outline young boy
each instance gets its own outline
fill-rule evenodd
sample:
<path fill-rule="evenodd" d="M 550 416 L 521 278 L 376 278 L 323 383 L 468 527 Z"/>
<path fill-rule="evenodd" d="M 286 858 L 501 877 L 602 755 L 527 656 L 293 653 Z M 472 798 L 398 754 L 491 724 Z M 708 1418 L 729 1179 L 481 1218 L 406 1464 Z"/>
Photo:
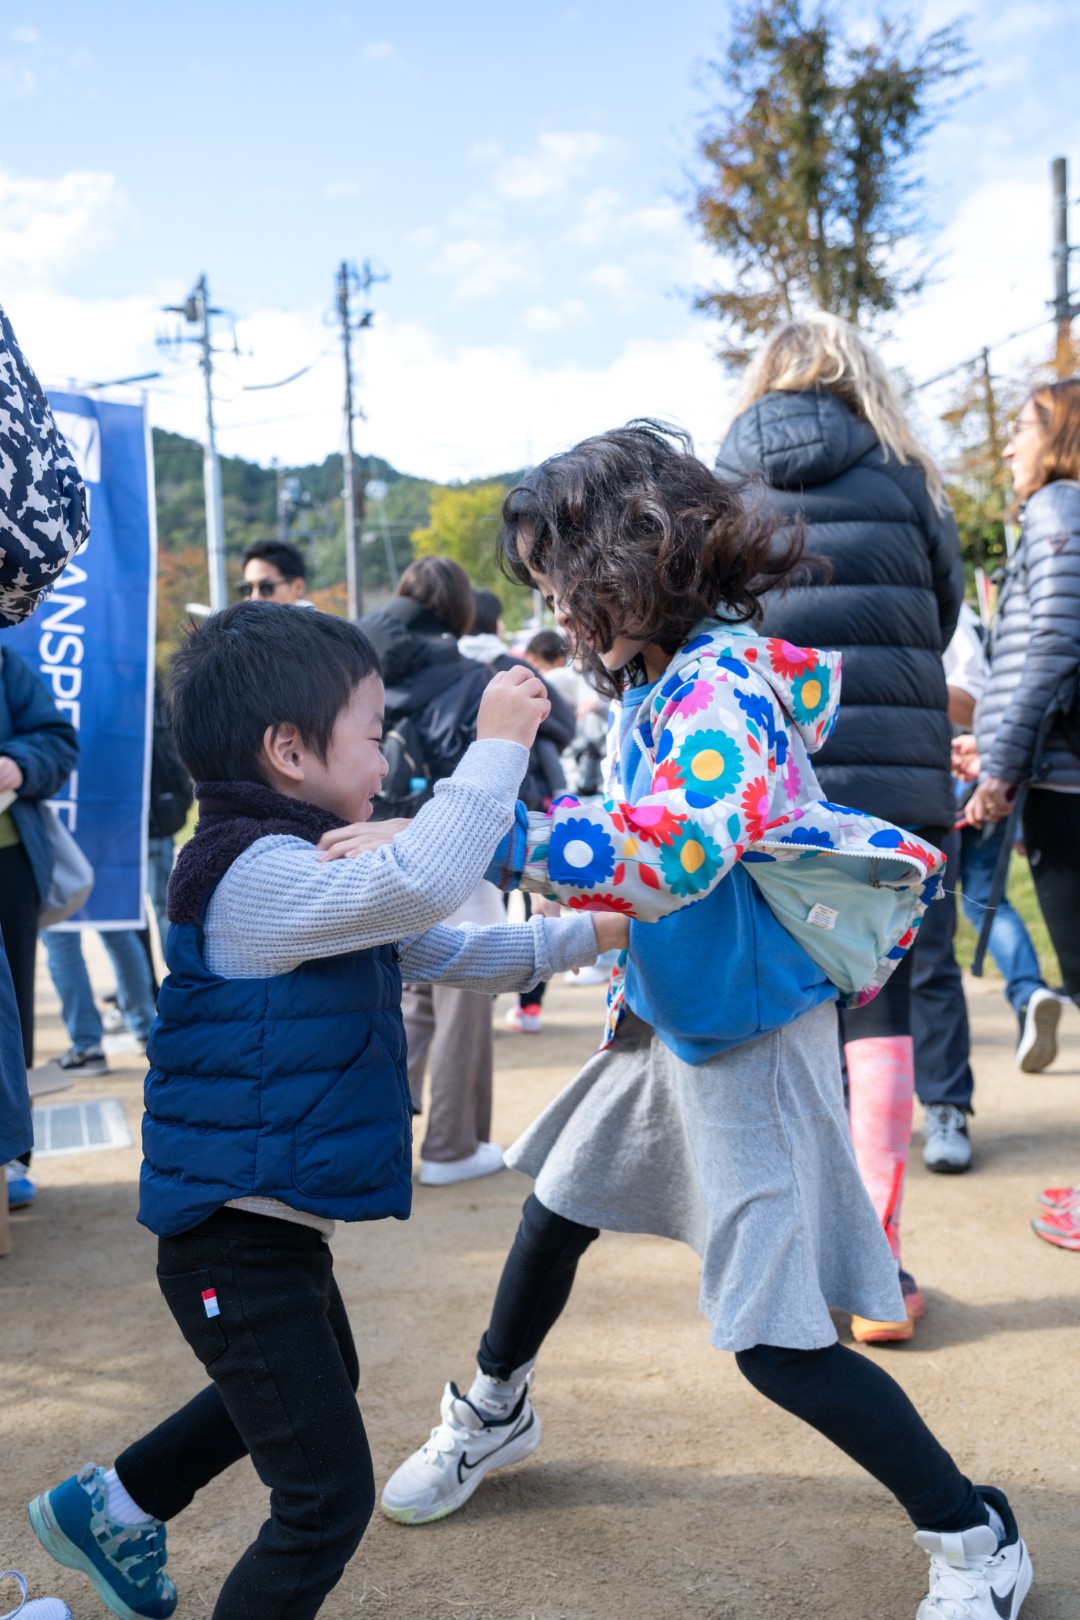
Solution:
<path fill-rule="evenodd" d="M 163 1620 L 176 1609 L 176 1588 L 165 1573 L 167 1524 L 205 1484 L 247 1453 L 271 1494 L 270 1516 L 221 1589 L 213 1620 L 306 1620 L 316 1614 L 360 1542 L 375 1502 L 371 1461 L 357 1401 L 358 1363 L 327 1244 L 335 1219 L 407 1218 L 411 1196 L 410 1106 L 400 1002 L 402 977 L 493 991 L 522 989 L 626 940 L 626 923 L 608 914 L 477 930 L 439 926 L 477 885 L 513 818 L 518 784 L 547 704 L 542 683 L 523 668 L 495 676 L 483 696 L 474 745 L 412 823 L 381 823 L 363 831 L 387 766 L 380 751 L 383 694 L 376 655 L 363 633 L 346 621 L 272 604 L 231 606 L 191 634 L 175 661 L 170 698 L 179 753 L 199 788 L 200 822 L 170 881 L 169 973 L 149 1047 L 139 1220 L 159 1236 L 158 1283 L 179 1328 L 211 1379 L 204 1390 L 104 1469 L 91 1464 L 29 1505 L 32 1528 L 53 1558 L 88 1575 L 108 1609 L 125 1620 Z"/>

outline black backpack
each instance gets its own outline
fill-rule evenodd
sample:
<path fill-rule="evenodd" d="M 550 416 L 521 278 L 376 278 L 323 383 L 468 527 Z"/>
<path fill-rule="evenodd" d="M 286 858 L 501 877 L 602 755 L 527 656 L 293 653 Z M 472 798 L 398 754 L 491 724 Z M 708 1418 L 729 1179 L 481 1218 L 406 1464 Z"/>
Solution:
<path fill-rule="evenodd" d="M 390 766 L 380 792 L 374 802 L 372 820 L 381 820 L 413 816 L 433 796 L 433 776 L 419 728 L 410 715 L 387 716 L 381 749 Z"/>
<path fill-rule="evenodd" d="M 193 799 L 192 783 L 181 761 L 172 736 L 168 708 L 160 689 L 155 686 L 148 828 L 151 838 L 172 837 L 184 827 Z"/>

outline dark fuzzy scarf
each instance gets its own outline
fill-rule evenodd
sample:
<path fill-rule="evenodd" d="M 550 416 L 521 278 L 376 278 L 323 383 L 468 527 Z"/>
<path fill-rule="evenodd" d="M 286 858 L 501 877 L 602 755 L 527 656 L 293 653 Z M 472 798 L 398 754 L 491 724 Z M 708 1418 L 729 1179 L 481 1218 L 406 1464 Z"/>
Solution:
<path fill-rule="evenodd" d="M 199 816 L 193 836 L 181 850 L 168 885 L 168 919 L 174 923 L 199 924 L 207 897 L 239 855 L 260 838 L 286 834 L 316 844 L 324 832 L 346 825 L 340 818 L 305 801 L 293 799 L 263 784 L 252 782 L 199 783 L 195 790 L 199 806 Z"/>

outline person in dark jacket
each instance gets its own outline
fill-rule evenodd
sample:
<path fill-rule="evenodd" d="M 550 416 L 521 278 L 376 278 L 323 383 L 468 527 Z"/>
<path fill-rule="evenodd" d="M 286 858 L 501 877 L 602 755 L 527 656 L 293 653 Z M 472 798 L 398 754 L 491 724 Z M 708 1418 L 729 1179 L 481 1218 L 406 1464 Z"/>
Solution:
<path fill-rule="evenodd" d="M 989 680 L 974 717 L 981 777 L 965 813 L 974 826 L 1006 817 L 1019 785 L 1031 781 L 1022 812 L 1023 837 L 1039 902 L 1060 964 L 1065 993 L 1080 1006 L 1080 705 L 1076 685 L 1080 662 L 1080 378 L 1035 389 L 1018 414 L 1006 452 L 1022 513 L 1019 542 L 1009 562 L 991 637 Z M 1080 1189 L 1054 1187 L 1043 1193 L 1044 1212 L 1032 1223 L 1038 1235 L 1061 1247 L 1080 1251 Z M 1058 710 L 1039 747 L 1044 718 Z"/>
<path fill-rule="evenodd" d="M 898 392 L 880 358 L 847 322 L 819 313 L 777 329 L 747 372 L 737 416 L 719 452 L 718 468 L 764 479 L 771 502 L 808 526 L 808 551 L 828 561 L 830 572 L 816 571 L 765 606 L 764 631 L 795 645 L 839 649 L 843 657 L 842 700 L 836 727 L 814 764 L 829 800 L 889 819 L 946 848 L 955 815 L 950 767 L 951 736 L 942 655 L 957 623 L 964 588 L 957 530 L 945 501 L 940 475 L 907 422 Z M 911 1027 L 911 953 L 880 995 L 842 1020 L 853 1136 L 860 1168 L 899 1262 L 899 1223 L 915 1082 Z M 867 1342 L 908 1337 L 925 1304 L 911 1277 L 900 1272 L 910 1312 L 908 1323 L 852 1323 L 855 1337 Z M 928 1142 L 941 1111 L 950 1139 L 966 1135 L 965 1113 L 952 1102 L 926 1095 Z M 961 1024 L 965 1070 L 967 1034 L 959 970 L 945 986 L 946 1013 Z M 931 906 L 921 932 L 939 923 Z"/>
<path fill-rule="evenodd" d="M 458 641 L 472 629 L 475 611 L 473 592 L 463 568 L 447 557 L 427 557 L 413 561 L 402 576 L 395 599 L 361 622 L 384 667 L 386 729 L 407 716 L 418 732 L 425 764 L 434 782 L 450 776 L 474 739 L 478 706 L 494 672 L 459 651 Z M 415 1109 L 420 1112 L 425 1071 L 430 1067 L 428 1122 L 421 1150 L 420 1181 L 426 1185 L 444 1185 L 497 1172 L 503 1167 L 502 1147 L 490 1141 L 494 1061 L 491 999 L 483 993 L 455 987 L 415 983 L 406 986 L 401 1002 L 409 1049 L 409 1079 Z M 492 926 L 502 918 L 502 900 L 490 884 L 481 884 L 450 921 Z"/>
<path fill-rule="evenodd" d="M 71 452 L 55 424 L 47 400 L 36 377 L 22 355 L 6 315 L 0 307 L 0 452 L 12 476 L 0 489 L 0 629 L 18 624 L 28 617 L 87 537 L 88 523 L 85 493 Z M 23 1035 L 6 954 L 0 938 L 0 1164 L 7 1165 L 31 1148 L 32 1126 L 23 1055 Z"/>
<path fill-rule="evenodd" d="M 562 752 L 572 743 L 576 729 L 576 715 L 564 698 L 527 659 L 516 658 L 505 648 L 502 600 L 492 591 L 474 588 L 474 620 L 470 632 L 458 641 L 461 652 L 495 672 L 517 666 L 530 668 L 544 680 L 552 710 L 539 729 L 519 795 L 527 810 L 546 810 L 554 798 L 566 791 L 566 780 L 561 761 Z M 517 1033 L 542 1033 L 542 1004 L 548 981 L 520 993 L 517 1003 L 507 1011 L 506 1024 Z M 526 892 L 523 896 L 527 921 L 532 915 L 532 899 Z"/>

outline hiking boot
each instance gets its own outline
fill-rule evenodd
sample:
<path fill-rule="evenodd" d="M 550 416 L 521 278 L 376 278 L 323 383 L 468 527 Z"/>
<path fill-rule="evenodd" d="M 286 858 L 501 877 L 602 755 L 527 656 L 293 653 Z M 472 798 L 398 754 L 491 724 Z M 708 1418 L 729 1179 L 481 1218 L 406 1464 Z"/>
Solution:
<path fill-rule="evenodd" d="M 925 1141 L 922 1159 L 929 1170 L 944 1174 L 963 1173 L 971 1167 L 972 1153 L 967 1127 L 967 1119 L 963 1110 L 949 1103 L 926 1104 L 924 1111 L 924 1127 Z"/>
<path fill-rule="evenodd" d="M 30 1620 L 72 1620 L 71 1611 L 63 1601 L 56 1597 L 43 1597 L 28 1600 L 28 1589 L 26 1580 L 21 1573 L 15 1570 L 0 1571 L 0 1583 L 10 1578 L 18 1583 L 21 1593 L 21 1600 L 18 1608 L 3 1613 L 0 1620 Z"/>
<path fill-rule="evenodd" d="M 1017 1067 L 1024 1073 L 1041 1072 L 1053 1062 L 1057 1055 L 1057 1028 L 1063 1005 L 1062 999 L 1049 989 L 1041 988 L 1033 992 L 1027 1006 L 1020 1012 L 1020 1038 L 1016 1049 L 1015 1060 Z"/>
<path fill-rule="evenodd" d="M 1055 1246 L 1068 1250 L 1080 1250 L 1080 1205 L 1071 1205 L 1066 1208 L 1057 1210 L 1050 1210 L 1032 1220 L 1032 1227 L 1036 1235 Z"/>
<path fill-rule="evenodd" d="M 13 1161 L 4 1166 L 4 1173 L 9 1211 L 17 1211 L 31 1206 L 37 1198 L 37 1188 L 26 1167 L 20 1161 Z"/>
<path fill-rule="evenodd" d="M 90 1077 L 110 1073 L 108 1062 L 102 1047 L 96 1043 L 80 1049 L 73 1046 L 56 1061 L 62 1070 L 73 1077 L 86 1076 Z"/>
<path fill-rule="evenodd" d="M 1004 1494 L 989 1487 L 978 1487 L 979 1494 L 1000 1516 L 1006 1531 L 1006 1539 L 999 1544 L 996 1533 L 987 1525 L 976 1526 L 961 1532 L 947 1533 L 918 1530 L 913 1540 L 930 1555 L 930 1591 L 917 1610 L 916 1620 L 1016 1620 L 1032 1582 L 1032 1564 Z"/>
<path fill-rule="evenodd" d="M 540 1422 L 531 1403 L 527 1386 L 509 1417 L 501 1422 L 487 1421 L 451 1381 L 443 1392 L 440 1424 L 432 1430 L 428 1441 L 396 1470 L 383 1490 L 380 1505 L 385 1516 L 405 1525 L 421 1525 L 440 1519 L 462 1507 L 488 1473 L 522 1460 L 538 1448 L 541 1436 Z"/>
<path fill-rule="evenodd" d="M 164 1571 L 167 1554 L 165 1525 L 157 1519 L 133 1526 L 108 1518 L 105 1471 L 89 1462 L 76 1474 L 52 1490 L 35 1498 L 28 1506 L 29 1523 L 42 1546 L 60 1565 L 86 1573 L 106 1607 L 121 1620 L 168 1620 L 177 1606 L 176 1588 Z"/>

